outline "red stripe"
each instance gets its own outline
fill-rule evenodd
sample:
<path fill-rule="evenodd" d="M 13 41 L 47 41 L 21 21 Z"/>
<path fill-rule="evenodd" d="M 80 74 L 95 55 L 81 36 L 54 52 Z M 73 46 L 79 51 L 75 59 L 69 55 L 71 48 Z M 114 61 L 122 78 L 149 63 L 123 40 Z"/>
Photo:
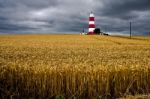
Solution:
<path fill-rule="evenodd" d="M 89 24 L 89 28 L 95 28 L 95 24 Z"/>
<path fill-rule="evenodd" d="M 94 17 L 89 17 L 89 21 L 95 21 Z"/>
<path fill-rule="evenodd" d="M 88 35 L 94 35 L 96 33 L 92 32 L 89 32 Z"/>

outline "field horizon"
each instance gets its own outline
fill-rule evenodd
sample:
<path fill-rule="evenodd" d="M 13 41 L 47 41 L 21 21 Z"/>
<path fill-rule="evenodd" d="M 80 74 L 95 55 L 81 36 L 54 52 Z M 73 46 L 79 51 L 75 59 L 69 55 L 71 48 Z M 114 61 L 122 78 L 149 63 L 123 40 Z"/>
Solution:
<path fill-rule="evenodd" d="M 9 98 L 12 99 L 114 99 L 129 96 L 129 95 L 148 94 L 150 93 L 150 37 L 142 36 L 133 36 L 131 40 L 128 36 L 111 36 L 93 35 L 61 34 L 24 34 L 18 35 L 0 35 L 0 98 L 3 99 Z"/>

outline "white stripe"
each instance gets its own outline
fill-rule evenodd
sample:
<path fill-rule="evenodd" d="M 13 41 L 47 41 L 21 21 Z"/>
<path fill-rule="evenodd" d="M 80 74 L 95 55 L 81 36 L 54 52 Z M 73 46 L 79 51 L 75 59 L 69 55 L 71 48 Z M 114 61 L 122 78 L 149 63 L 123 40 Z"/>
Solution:
<path fill-rule="evenodd" d="M 89 32 L 93 32 L 95 29 L 96 28 L 89 28 Z"/>
<path fill-rule="evenodd" d="M 95 22 L 93 21 L 89 21 L 89 24 L 95 24 Z"/>
<path fill-rule="evenodd" d="M 94 14 L 92 13 L 91 12 L 90 17 L 94 17 Z"/>

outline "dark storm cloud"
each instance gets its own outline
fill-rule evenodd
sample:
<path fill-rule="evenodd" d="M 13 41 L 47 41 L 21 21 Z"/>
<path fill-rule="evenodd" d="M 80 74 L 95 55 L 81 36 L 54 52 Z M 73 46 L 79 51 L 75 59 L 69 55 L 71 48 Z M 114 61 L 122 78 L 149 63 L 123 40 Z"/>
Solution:
<path fill-rule="evenodd" d="M 150 5 L 149 7 L 150 3 L 150 0 L 106 0 L 104 1 L 103 2 L 103 3 L 105 7 L 102 8 L 102 11 L 103 15 L 114 17 L 116 17 L 126 19 L 134 18 L 139 17 L 134 13 L 132 12 L 137 11 L 143 11 L 150 10 Z"/>
<path fill-rule="evenodd" d="M 114 32 L 125 33 L 125 34 L 129 33 L 129 24 L 130 20 L 132 22 L 133 32 L 135 35 L 144 34 L 149 34 L 150 36 L 150 25 L 149 27 L 150 18 L 149 20 L 150 14 L 150 1 L 148 0 L 104 0 L 101 2 L 98 3 L 103 3 L 103 7 L 97 7 L 96 12 L 99 18 L 99 22 L 102 22 L 97 25 L 100 26 L 104 29 L 107 28 L 106 30 L 110 32 Z"/>
<path fill-rule="evenodd" d="M 61 33 L 71 32 L 76 33 L 80 32 L 85 28 L 87 32 L 88 24 L 88 18 L 90 11 L 93 11 L 96 17 L 96 26 L 101 28 L 102 31 L 113 33 L 122 33 L 127 34 L 129 31 L 129 21 L 132 21 L 134 34 L 144 34 L 148 35 L 150 30 L 150 18 L 149 20 L 150 14 L 150 1 L 148 0 L 0 0 L 0 32 L 3 33 L 52 33 L 63 32 Z"/>

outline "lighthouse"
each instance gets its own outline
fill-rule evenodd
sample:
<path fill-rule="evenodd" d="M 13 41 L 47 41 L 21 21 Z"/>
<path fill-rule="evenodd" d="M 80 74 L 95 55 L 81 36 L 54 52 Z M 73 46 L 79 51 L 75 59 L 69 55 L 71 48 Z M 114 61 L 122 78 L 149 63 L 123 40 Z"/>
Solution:
<path fill-rule="evenodd" d="M 95 17 L 93 13 L 91 11 L 89 18 L 89 30 L 88 34 L 91 35 L 96 34 L 94 33 L 95 27 Z"/>

